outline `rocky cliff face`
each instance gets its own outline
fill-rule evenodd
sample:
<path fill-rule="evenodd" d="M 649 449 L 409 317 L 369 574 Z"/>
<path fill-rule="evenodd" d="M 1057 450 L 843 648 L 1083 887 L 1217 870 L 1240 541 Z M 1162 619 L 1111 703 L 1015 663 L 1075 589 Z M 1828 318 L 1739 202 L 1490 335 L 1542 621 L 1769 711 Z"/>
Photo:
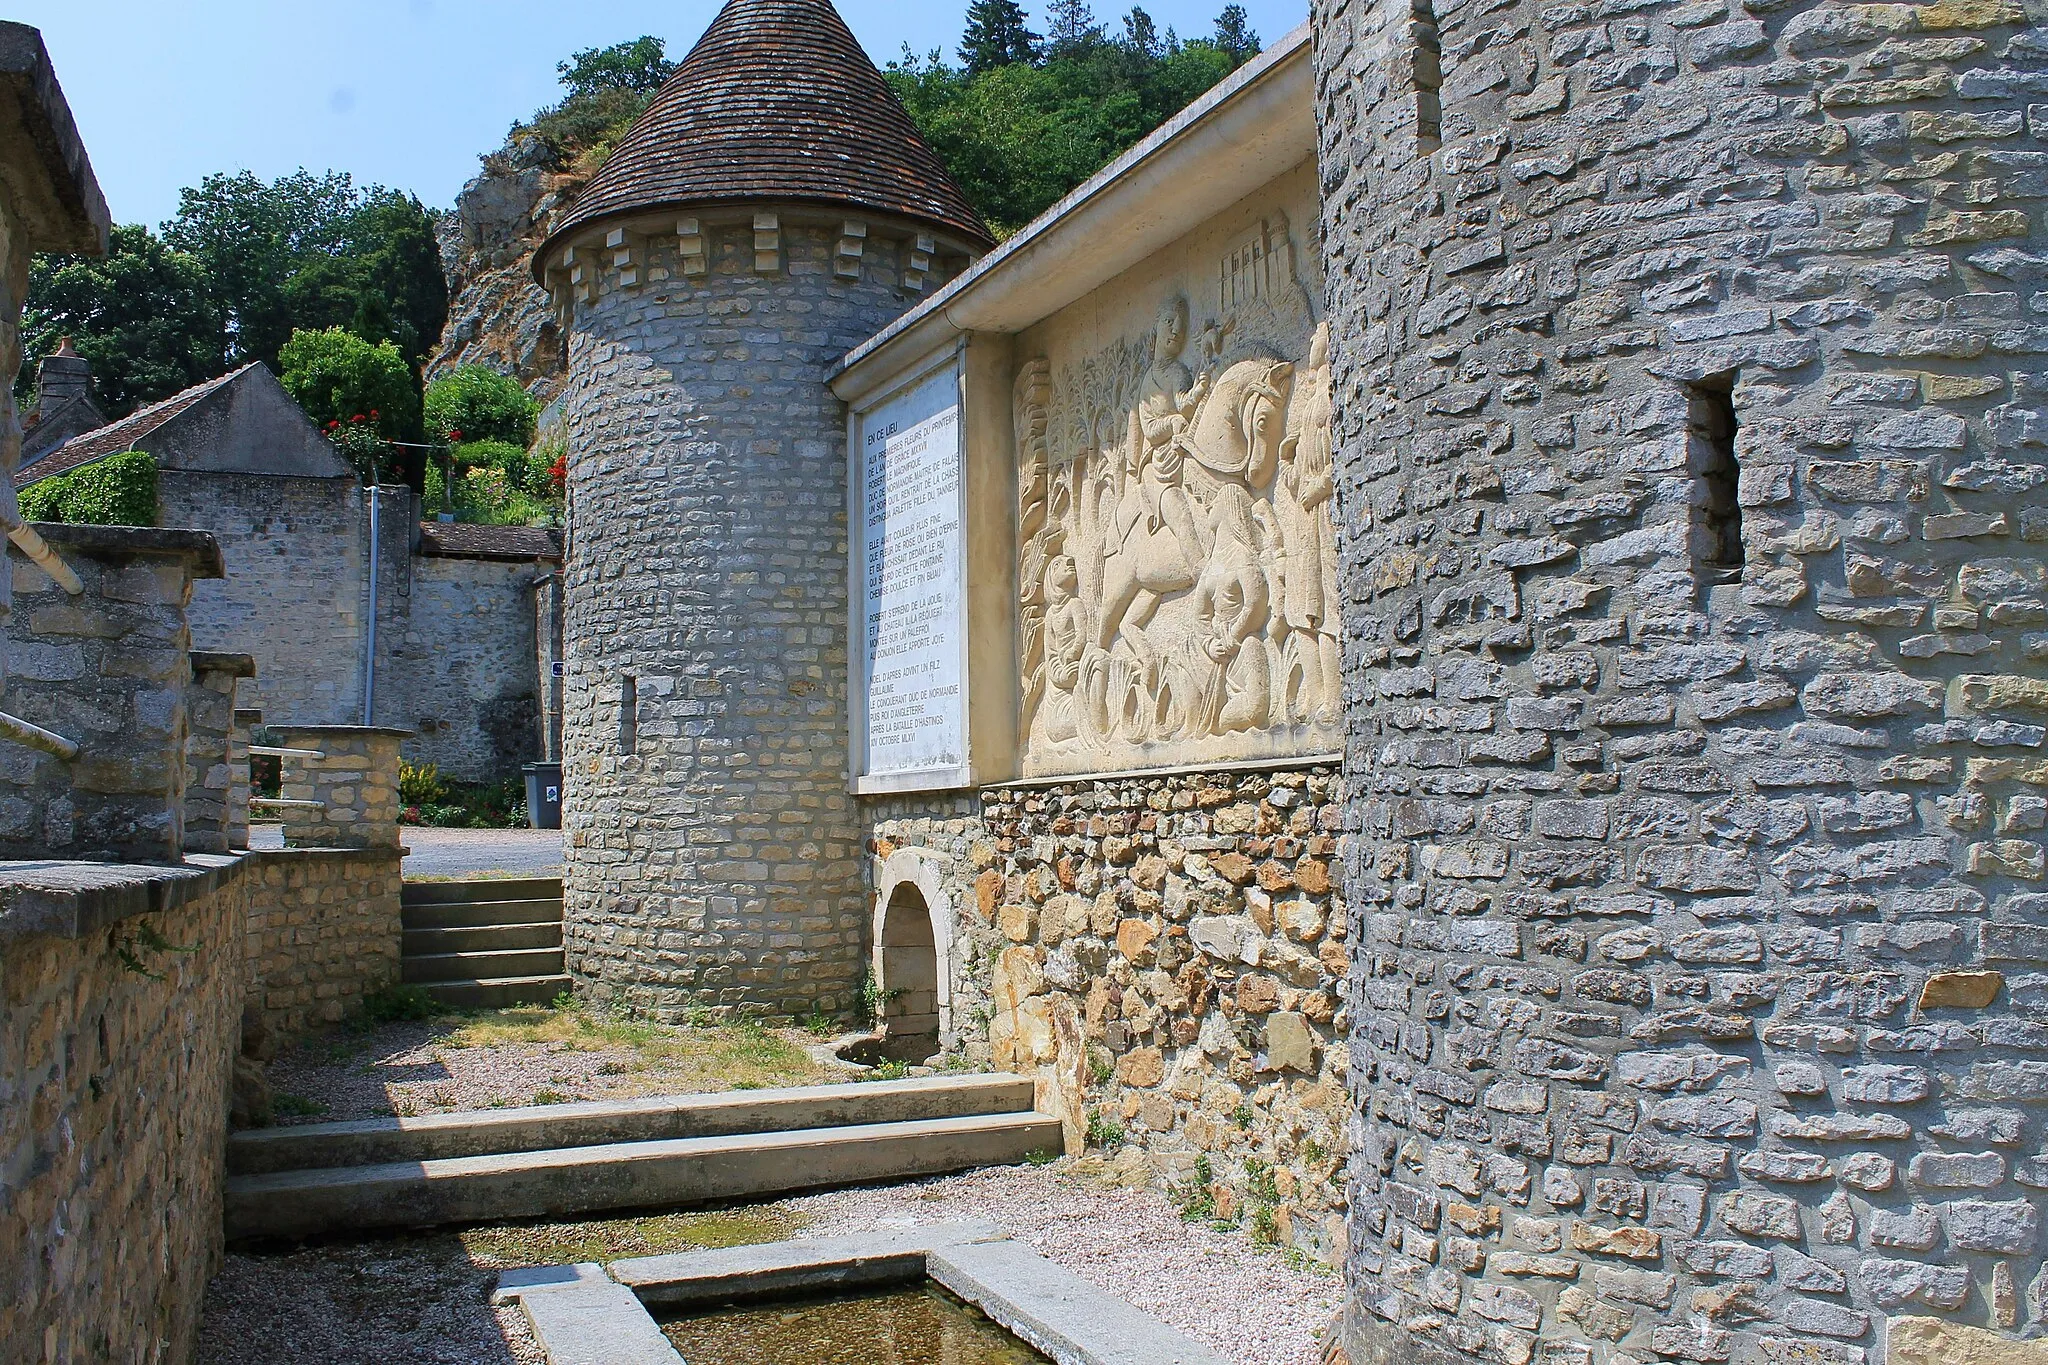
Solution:
<path fill-rule="evenodd" d="M 461 365 L 479 362 L 515 376 L 545 403 L 555 397 L 563 358 L 561 332 L 546 294 L 533 283 L 529 260 L 544 235 L 547 214 L 582 186 L 584 175 L 547 170 L 535 144 L 513 145 L 485 159 L 483 173 L 466 185 L 438 232 L 451 301 L 447 326 L 425 370 L 428 381 Z"/>

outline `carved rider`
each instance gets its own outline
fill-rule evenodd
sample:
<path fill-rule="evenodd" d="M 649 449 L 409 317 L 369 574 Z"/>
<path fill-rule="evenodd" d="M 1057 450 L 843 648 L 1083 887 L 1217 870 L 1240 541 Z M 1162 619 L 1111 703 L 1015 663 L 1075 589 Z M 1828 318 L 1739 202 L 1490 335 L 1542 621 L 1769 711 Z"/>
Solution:
<path fill-rule="evenodd" d="M 1147 509 L 1154 527 L 1163 523 L 1172 530 L 1191 575 L 1197 573 L 1209 550 L 1200 519 L 1181 484 L 1181 463 L 1187 452 L 1181 439 L 1209 390 L 1208 375 L 1192 375 L 1180 358 L 1186 347 L 1188 323 L 1186 299 L 1176 295 L 1163 302 L 1155 326 L 1152 363 L 1142 378 L 1136 420 L 1141 446 L 1136 459 Z"/>

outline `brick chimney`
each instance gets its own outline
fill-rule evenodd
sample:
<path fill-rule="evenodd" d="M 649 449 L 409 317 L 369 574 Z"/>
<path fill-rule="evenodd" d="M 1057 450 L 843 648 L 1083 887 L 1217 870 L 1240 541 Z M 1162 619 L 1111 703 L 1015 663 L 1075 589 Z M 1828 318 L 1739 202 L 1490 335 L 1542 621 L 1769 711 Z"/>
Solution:
<path fill-rule="evenodd" d="M 46 414 L 74 397 L 89 397 L 91 390 L 91 373 L 89 363 L 74 350 L 71 337 L 60 337 L 57 349 L 41 361 L 37 374 L 38 410 Z"/>

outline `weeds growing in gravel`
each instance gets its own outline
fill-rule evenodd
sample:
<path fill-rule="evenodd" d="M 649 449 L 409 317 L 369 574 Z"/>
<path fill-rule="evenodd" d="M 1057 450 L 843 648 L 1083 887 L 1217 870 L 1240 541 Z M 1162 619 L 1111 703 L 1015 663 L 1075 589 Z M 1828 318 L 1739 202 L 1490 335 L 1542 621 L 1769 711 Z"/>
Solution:
<path fill-rule="evenodd" d="M 441 1040 L 442 1047 L 461 1049 L 527 1044 L 549 1045 L 570 1052 L 626 1051 L 631 1059 L 606 1061 L 598 1069 L 602 1075 L 620 1075 L 630 1071 L 660 1071 L 665 1081 L 679 1071 L 693 1084 L 707 1089 L 793 1085 L 817 1079 L 819 1068 L 795 1041 L 750 1021 L 723 1025 L 677 1026 L 630 1018 L 572 1001 L 566 1008 L 520 1008 L 491 1011 L 466 1017 Z"/>
<path fill-rule="evenodd" d="M 288 1117 L 314 1117 L 329 1112 L 329 1105 L 320 1101 L 293 1094 L 280 1093 L 273 1097 L 273 1113 Z"/>

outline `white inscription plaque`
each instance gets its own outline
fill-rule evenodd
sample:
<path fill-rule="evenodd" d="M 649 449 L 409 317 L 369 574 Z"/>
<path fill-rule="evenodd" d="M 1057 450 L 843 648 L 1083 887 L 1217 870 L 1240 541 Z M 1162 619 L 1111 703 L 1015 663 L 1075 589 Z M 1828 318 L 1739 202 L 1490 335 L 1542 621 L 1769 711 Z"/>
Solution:
<path fill-rule="evenodd" d="M 960 403 L 957 370 L 950 365 L 860 417 L 863 574 L 862 680 L 865 703 L 865 775 L 872 778 L 963 768 L 966 762 L 964 672 L 964 559 Z"/>

